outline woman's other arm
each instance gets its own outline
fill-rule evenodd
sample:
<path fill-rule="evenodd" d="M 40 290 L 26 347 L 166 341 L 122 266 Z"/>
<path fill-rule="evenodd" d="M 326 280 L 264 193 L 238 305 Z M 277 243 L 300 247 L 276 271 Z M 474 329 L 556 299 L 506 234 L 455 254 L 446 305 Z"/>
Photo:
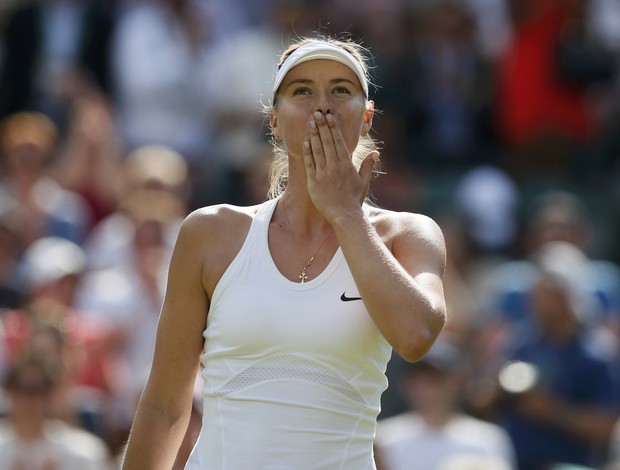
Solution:
<path fill-rule="evenodd" d="M 446 249 L 442 231 L 432 219 L 419 214 L 384 212 L 373 222 L 364 212 L 360 203 L 367 193 L 374 160 L 379 154 L 371 151 L 358 170 L 353 164 L 343 137 L 335 118 L 329 114 L 317 114 L 311 122 L 309 139 L 303 144 L 308 190 L 315 206 L 332 225 L 366 307 L 378 328 L 398 353 L 407 360 L 414 361 L 422 357 L 429 349 L 442 329 L 446 319 L 446 306 L 443 289 L 443 279 L 446 262 Z"/>
<path fill-rule="evenodd" d="M 365 305 L 378 328 L 399 354 L 408 361 L 415 361 L 422 357 L 431 346 L 442 329 L 446 319 L 446 307 L 443 289 L 443 276 L 446 260 L 443 236 L 438 226 L 428 217 L 416 214 L 402 213 L 379 216 L 389 220 L 378 223 L 386 225 L 381 231 L 387 230 L 388 248 L 367 216 L 360 209 L 332 222 L 340 243 Z"/>

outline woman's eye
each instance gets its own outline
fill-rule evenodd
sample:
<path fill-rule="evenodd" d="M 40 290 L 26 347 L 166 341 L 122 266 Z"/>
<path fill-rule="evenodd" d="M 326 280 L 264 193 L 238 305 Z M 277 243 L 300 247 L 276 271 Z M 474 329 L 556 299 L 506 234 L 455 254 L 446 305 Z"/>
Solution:
<path fill-rule="evenodd" d="M 293 94 L 294 95 L 305 95 L 310 93 L 310 89 L 306 87 L 302 87 L 294 89 Z"/>
<path fill-rule="evenodd" d="M 338 94 L 343 93 L 347 94 L 350 93 L 348 89 L 345 87 L 337 87 L 335 88 L 334 88 L 333 92 Z"/>

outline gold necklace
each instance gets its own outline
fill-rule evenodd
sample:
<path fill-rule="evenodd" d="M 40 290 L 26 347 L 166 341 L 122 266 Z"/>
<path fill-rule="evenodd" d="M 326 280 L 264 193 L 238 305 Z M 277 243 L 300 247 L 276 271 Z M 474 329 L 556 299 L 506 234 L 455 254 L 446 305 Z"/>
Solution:
<path fill-rule="evenodd" d="M 307 270 L 314 260 L 317 254 L 333 233 L 334 232 L 330 232 L 321 243 L 315 252 L 303 268 L 301 272 L 297 277 L 300 281 L 300 283 L 303 283 L 309 279 L 307 274 Z M 287 223 L 290 230 L 292 228 L 288 216 L 286 209 L 286 205 L 282 199 L 282 205 Z"/>

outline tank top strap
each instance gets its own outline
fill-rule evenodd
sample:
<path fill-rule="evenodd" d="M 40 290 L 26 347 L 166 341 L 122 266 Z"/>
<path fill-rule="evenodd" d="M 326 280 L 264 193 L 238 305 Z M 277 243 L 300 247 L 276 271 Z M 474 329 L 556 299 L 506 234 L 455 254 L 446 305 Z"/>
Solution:
<path fill-rule="evenodd" d="M 225 289 L 231 278 L 239 267 L 248 256 L 264 256 L 260 253 L 263 249 L 263 239 L 267 237 L 271 216 L 277 204 L 278 198 L 274 198 L 266 201 L 258 206 L 254 215 L 243 244 L 237 254 L 223 274 L 214 290 L 212 300 L 212 304 L 216 303 L 220 296 L 221 291 Z"/>
<path fill-rule="evenodd" d="M 270 221 L 278 201 L 280 197 L 278 197 L 268 200 L 260 204 L 254 217 L 253 224 L 260 224 L 258 225 L 266 224 L 268 225 Z"/>
<path fill-rule="evenodd" d="M 261 240 L 267 237 L 270 222 L 279 198 L 275 198 L 266 201 L 259 206 L 251 224 L 246 240 L 246 244 L 250 245 L 258 240 Z"/>

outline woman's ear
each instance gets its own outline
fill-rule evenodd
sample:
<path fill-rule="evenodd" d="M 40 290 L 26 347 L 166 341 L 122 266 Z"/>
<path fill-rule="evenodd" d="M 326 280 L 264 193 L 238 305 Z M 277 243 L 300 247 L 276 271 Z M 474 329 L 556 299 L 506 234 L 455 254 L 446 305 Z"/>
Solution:
<path fill-rule="evenodd" d="M 269 113 L 269 115 L 270 125 L 273 137 L 276 141 L 281 140 L 281 136 L 279 131 L 278 120 L 277 116 L 275 114 L 272 109 Z"/>
<path fill-rule="evenodd" d="M 374 114 L 374 101 L 370 100 L 367 105 L 367 108 L 364 114 L 364 119 L 362 127 L 361 136 L 367 136 L 372 126 L 372 122 Z"/>

